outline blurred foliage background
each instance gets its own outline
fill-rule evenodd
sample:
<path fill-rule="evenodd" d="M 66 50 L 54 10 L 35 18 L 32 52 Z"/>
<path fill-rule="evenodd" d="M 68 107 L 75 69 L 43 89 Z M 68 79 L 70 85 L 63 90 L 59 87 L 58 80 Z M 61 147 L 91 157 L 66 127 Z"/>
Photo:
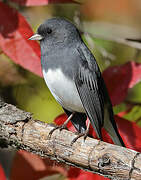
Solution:
<path fill-rule="evenodd" d="M 44 22 L 44 20 L 53 17 L 64 17 L 74 22 L 84 33 L 83 38 L 95 56 L 102 72 L 105 69 L 110 66 L 119 65 L 132 60 L 137 62 L 141 62 L 141 55 L 140 50 L 124 44 L 120 44 L 114 41 L 112 41 L 112 37 L 117 38 L 141 38 L 141 25 L 140 21 L 141 17 L 141 0 L 121 0 L 117 1 L 109 0 L 87 0 L 80 4 L 50 4 L 46 6 L 30 7 L 23 7 L 10 3 L 10 4 L 18 9 L 24 16 L 30 24 L 35 32 L 40 24 Z M 35 119 L 39 119 L 48 122 L 52 122 L 54 119 L 56 117 L 63 112 L 61 107 L 54 99 L 50 93 L 43 79 L 23 69 L 17 65 L 13 64 L 11 60 L 6 57 L 5 55 L 1 54 L 0 60 L 0 66 L 4 67 L 0 72 L 0 79 L 1 93 L 6 97 L 6 101 L 12 103 L 21 108 L 32 113 L 33 113 Z M 140 91 L 141 87 L 141 83 L 138 83 L 134 88 L 130 89 L 127 99 L 123 103 L 119 105 L 114 108 L 115 113 L 125 110 L 129 106 L 135 105 L 134 106 L 133 110 L 128 114 L 124 117 L 132 121 L 135 120 L 139 120 L 141 117 L 140 102 L 141 104 L 141 95 Z M 86 32 L 90 32 L 91 36 L 88 36 Z M 108 37 L 109 40 L 105 40 L 108 39 L 102 37 Z"/>

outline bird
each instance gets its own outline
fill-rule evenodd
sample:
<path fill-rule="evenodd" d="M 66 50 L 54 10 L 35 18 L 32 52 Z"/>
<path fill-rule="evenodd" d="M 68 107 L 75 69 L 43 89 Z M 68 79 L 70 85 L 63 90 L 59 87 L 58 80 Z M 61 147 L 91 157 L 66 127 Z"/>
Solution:
<path fill-rule="evenodd" d="M 89 128 L 91 124 L 95 131 L 97 136 L 100 140 L 103 140 L 102 133 L 102 128 L 103 126 L 108 133 L 115 144 L 121 146 L 125 146 L 123 141 L 119 133 L 114 117 L 112 106 L 108 92 L 99 67 L 96 60 L 94 56 L 82 39 L 80 32 L 76 26 L 71 22 L 64 18 L 57 17 L 53 17 L 53 18 L 45 20 L 45 22 L 39 26 L 36 33 L 29 38 L 29 40 L 36 40 L 40 41 L 41 55 L 41 64 L 43 76 L 47 86 L 57 102 L 61 105 L 68 117 L 64 124 L 59 127 L 53 129 L 50 133 L 51 136 L 55 129 L 59 128 L 61 129 L 66 128 L 67 123 L 71 121 L 73 125 L 76 129 L 78 133 L 78 137 L 75 138 L 74 142 L 81 136 L 87 137 L 89 133 Z M 88 125 L 85 124 L 88 116 L 89 121 Z"/>

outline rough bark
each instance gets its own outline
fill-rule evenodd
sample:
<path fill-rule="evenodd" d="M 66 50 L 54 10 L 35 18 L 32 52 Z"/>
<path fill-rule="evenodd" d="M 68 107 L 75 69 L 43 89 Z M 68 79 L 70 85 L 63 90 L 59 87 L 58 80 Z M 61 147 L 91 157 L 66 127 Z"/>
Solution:
<path fill-rule="evenodd" d="M 78 139 L 72 146 L 70 145 L 72 141 L 76 136 L 75 134 L 69 131 L 65 130 L 60 131 L 56 129 L 49 140 L 48 138 L 48 134 L 55 126 L 32 119 L 31 114 L 23 111 L 10 104 L 7 104 L 0 100 L 0 147 L 13 147 L 17 149 L 22 149 L 39 155 L 43 157 L 50 157 L 50 158 L 70 165 L 75 166 L 88 171 L 99 174 L 112 179 L 127 180 L 141 180 L 141 154 L 135 151 L 114 145 L 103 142 L 95 139 L 89 138 L 84 141 L 83 137 Z"/>

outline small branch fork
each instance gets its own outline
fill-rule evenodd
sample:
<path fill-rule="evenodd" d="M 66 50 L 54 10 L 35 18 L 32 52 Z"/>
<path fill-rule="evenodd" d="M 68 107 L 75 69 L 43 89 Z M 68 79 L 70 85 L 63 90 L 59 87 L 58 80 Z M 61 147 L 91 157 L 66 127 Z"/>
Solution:
<path fill-rule="evenodd" d="M 31 114 L 23 111 L 10 104 L 7 104 L 0 100 L 0 147 L 13 147 L 17 149 L 22 149 L 39 155 L 43 157 L 49 157 L 60 162 L 63 162 L 70 165 L 78 167 L 84 170 L 94 172 L 111 179 L 126 180 L 141 180 L 141 154 L 135 151 L 114 145 L 103 142 L 98 140 L 87 137 L 85 141 L 83 137 L 79 138 L 72 146 L 71 143 L 72 141 L 77 135 L 69 131 L 65 130 L 60 131 L 59 129 L 55 130 L 49 139 L 47 138 L 50 132 L 54 127 L 54 126 L 32 119 Z"/>

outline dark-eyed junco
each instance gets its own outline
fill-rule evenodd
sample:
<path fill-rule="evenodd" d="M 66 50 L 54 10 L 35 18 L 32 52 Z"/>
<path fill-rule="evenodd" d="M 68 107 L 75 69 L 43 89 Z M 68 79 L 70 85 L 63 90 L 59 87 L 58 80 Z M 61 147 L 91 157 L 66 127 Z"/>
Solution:
<path fill-rule="evenodd" d="M 97 136 L 102 140 L 101 128 L 104 127 L 111 137 L 114 143 L 121 146 L 124 146 L 121 136 L 120 136 L 115 122 L 111 103 L 105 84 L 98 66 L 96 61 L 93 55 L 83 41 L 77 28 L 70 22 L 64 19 L 60 18 L 53 18 L 46 21 L 42 24 L 39 27 L 36 34 L 34 34 L 29 40 L 39 40 L 41 49 L 41 60 L 43 75 L 46 83 L 51 92 L 54 97 L 61 105 L 68 116 L 67 121 L 59 128 L 64 128 L 68 122 L 70 120 L 80 134 L 86 137 L 88 133 L 90 124 L 91 123 L 96 132 Z M 87 115 L 90 122 L 86 127 L 86 121 Z"/>

